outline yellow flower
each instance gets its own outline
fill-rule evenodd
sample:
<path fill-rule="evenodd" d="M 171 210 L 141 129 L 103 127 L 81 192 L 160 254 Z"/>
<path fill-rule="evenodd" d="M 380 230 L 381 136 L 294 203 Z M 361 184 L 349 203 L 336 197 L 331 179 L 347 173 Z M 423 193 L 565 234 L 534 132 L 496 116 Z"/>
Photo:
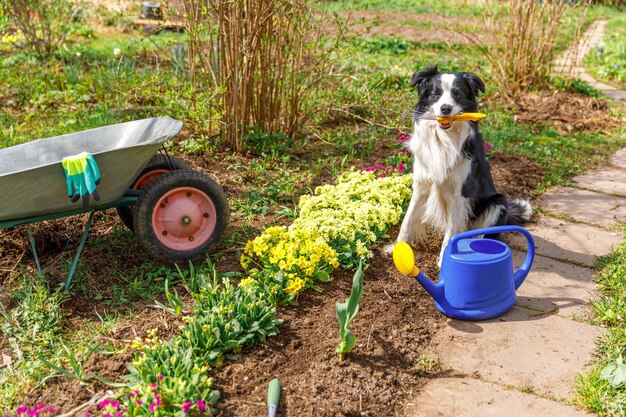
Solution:
<path fill-rule="evenodd" d="M 256 282 L 253 278 L 250 277 L 242 279 L 239 283 L 239 287 L 245 290 L 249 289 L 252 285 L 252 284 Z"/>
<path fill-rule="evenodd" d="M 15 35 L 3 35 L 1 41 L 1 43 L 9 45 L 15 44 L 18 40 L 18 36 L 14 34 Z"/>
<path fill-rule="evenodd" d="M 305 287 L 305 281 L 298 277 L 295 278 L 289 281 L 287 287 L 285 288 L 285 292 L 289 294 L 297 294 L 299 293 L 301 289 Z"/>

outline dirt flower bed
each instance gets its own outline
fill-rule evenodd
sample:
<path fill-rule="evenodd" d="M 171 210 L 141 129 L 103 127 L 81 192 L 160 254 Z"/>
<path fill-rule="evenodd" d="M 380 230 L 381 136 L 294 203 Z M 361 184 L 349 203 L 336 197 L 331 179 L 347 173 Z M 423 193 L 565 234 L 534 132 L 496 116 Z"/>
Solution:
<path fill-rule="evenodd" d="M 403 402 L 429 378 L 437 374 L 439 365 L 425 355 L 431 336 L 445 319 L 434 308 L 432 299 L 412 280 L 400 275 L 394 268 L 390 258 L 382 253 L 378 244 L 374 244 L 371 263 L 365 274 L 365 291 L 360 312 L 351 329 L 357 336 L 357 346 L 340 364 L 333 349 L 338 341 L 338 327 L 334 305 L 337 300 L 345 299 L 350 290 L 352 271 L 336 270 L 330 282 L 323 285 L 323 292 L 308 291 L 299 298 L 297 307 L 281 307 L 277 316 L 285 322 L 279 327 L 279 335 L 242 352 L 238 360 L 226 362 L 212 371 L 215 389 L 221 390 L 221 398 L 217 405 L 220 416 L 265 415 L 264 397 L 268 380 L 277 375 L 283 384 L 281 411 L 288 416 L 317 415 L 327 416 L 346 415 L 400 415 Z M 126 363 L 136 354 L 127 346 L 134 337 L 144 335 L 147 330 L 157 327 L 161 338 L 165 340 L 175 335 L 180 324 L 179 318 L 147 306 L 135 305 L 136 317 L 117 328 L 110 336 L 111 343 L 124 352 L 113 356 L 94 355 L 87 365 L 87 372 L 113 379 L 124 374 Z M 496 185 L 500 191 L 512 197 L 526 197 L 541 180 L 542 169 L 529 159 L 497 152 L 490 155 Z M 111 389 L 99 383 L 85 385 L 64 376 L 49 381 L 46 386 L 30 393 L 25 399 L 29 404 L 44 403 L 58 410 L 68 411 Z M 145 260 L 139 253 L 130 256 L 125 248 L 132 246 L 132 239 L 124 235 L 115 247 L 109 247 L 104 257 L 92 246 L 88 246 L 84 255 L 84 262 L 97 264 L 102 272 L 115 269 L 106 259 L 123 258 L 133 265 Z M 417 251 L 417 263 L 430 276 L 437 276 L 436 257 L 441 240 L 440 236 L 433 234 Z M 63 311 L 71 316 L 97 320 L 93 308 L 93 300 L 86 294 L 80 293 L 61 304 Z M 27 252 L 28 242 L 23 234 L 5 230 L 1 237 L 13 244 L 13 264 Z M 220 260 L 220 270 L 241 270 L 237 252 L 225 250 Z M 108 212 L 99 218 L 95 226 L 96 235 L 109 233 L 116 221 L 114 213 Z M 47 251 L 41 252 L 44 263 L 54 263 L 59 244 L 53 242 Z M 389 154 L 389 148 L 381 145 L 379 154 L 371 156 L 371 160 L 383 161 Z M 239 184 L 226 178 L 227 193 L 237 193 Z M 109 277 L 107 283 L 89 279 L 89 283 L 104 290 L 112 284 Z M 52 280 L 62 281 L 62 270 L 52 274 Z M 35 229 L 35 235 L 48 234 L 45 224 L 42 230 Z M 69 320 L 65 325 L 69 329 L 80 320 Z M 70 227 L 62 222 L 53 227 L 64 229 Z M 391 237 L 397 233 L 397 226 L 388 232 Z M 85 409 L 95 412 L 97 407 Z"/>

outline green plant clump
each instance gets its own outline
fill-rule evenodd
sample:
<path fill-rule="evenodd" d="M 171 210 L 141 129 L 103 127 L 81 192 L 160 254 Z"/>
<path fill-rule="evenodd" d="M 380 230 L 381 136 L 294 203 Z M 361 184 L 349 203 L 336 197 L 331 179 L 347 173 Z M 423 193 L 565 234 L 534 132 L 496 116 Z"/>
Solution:
<path fill-rule="evenodd" d="M 220 366 L 226 358 L 231 358 L 245 346 L 264 341 L 269 337 L 277 334 L 277 327 L 282 321 L 275 318 L 275 309 L 255 293 L 246 291 L 232 284 L 228 278 L 218 279 L 218 275 L 211 264 L 208 272 L 204 267 L 190 272 L 205 277 L 212 274 L 212 279 L 203 279 L 202 283 L 198 285 L 198 277 L 190 277 L 189 281 L 194 283 L 197 290 L 193 316 L 183 318 L 186 323 L 179 335 L 164 344 L 154 335 L 145 342 L 136 340 L 134 344 L 142 352 L 131 362 L 129 380 L 130 392 L 124 391 L 120 394 L 122 402 L 128 410 L 127 416 L 146 415 L 158 408 L 163 413 L 176 413 L 182 411 L 185 403 L 208 408 L 219 400 L 219 391 L 212 389 L 212 379 L 207 372 L 213 367 Z"/>
<path fill-rule="evenodd" d="M 593 303 L 593 307 L 595 314 L 594 322 L 608 329 L 608 332 L 597 340 L 596 362 L 592 370 L 579 376 L 577 387 L 580 402 L 591 412 L 596 413 L 601 416 L 616 417 L 626 415 L 626 366 L 623 361 L 626 354 L 626 241 L 622 243 L 612 254 L 600 259 L 601 271 L 597 280 L 597 287 L 601 294 L 600 298 Z"/>

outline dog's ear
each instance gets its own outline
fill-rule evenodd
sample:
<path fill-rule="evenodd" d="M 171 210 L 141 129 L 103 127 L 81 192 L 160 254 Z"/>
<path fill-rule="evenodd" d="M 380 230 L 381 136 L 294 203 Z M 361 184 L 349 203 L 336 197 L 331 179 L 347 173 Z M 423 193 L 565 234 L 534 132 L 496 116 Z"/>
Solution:
<path fill-rule="evenodd" d="M 468 83 L 472 89 L 473 93 L 477 96 L 479 93 L 479 91 L 483 93 L 485 92 L 485 85 L 483 81 L 479 77 L 472 73 L 465 72 L 460 74 Z"/>
<path fill-rule="evenodd" d="M 428 66 L 425 70 L 417 72 L 414 74 L 410 82 L 410 87 L 418 87 L 425 80 L 433 77 L 438 74 L 438 70 L 436 65 L 434 66 Z"/>

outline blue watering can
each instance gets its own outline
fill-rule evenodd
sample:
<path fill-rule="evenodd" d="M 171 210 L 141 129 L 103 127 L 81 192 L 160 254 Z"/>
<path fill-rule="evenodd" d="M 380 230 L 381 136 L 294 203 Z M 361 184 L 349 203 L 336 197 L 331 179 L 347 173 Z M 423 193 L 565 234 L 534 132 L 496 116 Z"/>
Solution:
<path fill-rule="evenodd" d="M 413 253 L 409 245 L 401 241 L 395 245 L 393 253 L 394 263 L 400 272 L 414 277 L 434 299 L 437 309 L 449 317 L 466 320 L 483 320 L 493 318 L 505 313 L 514 305 L 517 299 L 515 291 L 520 287 L 527 275 L 534 259 L 534 241 L 529 232 L 518 226 L 498 226 L 474 230 L 458 234 L 452 237 L 444 251 L 438 283 L 434 283 L 415 267 Z M 514 272 L 511 249 L 501 241 L 485 238 L 473 238 L 479 235 L 499 234 L 505 232 L 518 232 L 524 235 L 527 241 L 527 255 L 518 270 Z"/>

